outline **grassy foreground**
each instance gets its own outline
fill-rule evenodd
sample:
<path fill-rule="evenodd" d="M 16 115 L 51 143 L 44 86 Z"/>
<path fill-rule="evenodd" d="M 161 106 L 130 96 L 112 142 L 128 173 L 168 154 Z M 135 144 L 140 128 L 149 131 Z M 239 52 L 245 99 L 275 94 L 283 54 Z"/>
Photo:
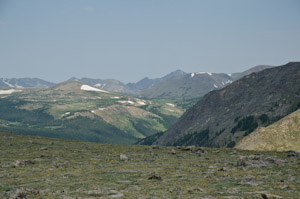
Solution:
<path fill-rule="evenodd" d="M 38 137 L 5 133 L 0 133 L 0 198 L 120 198 L 234 198 L 261 198 L 265 196 L 269 198 L 299 198 L 300 192 L 300 154 L 293 152 L 259 152 L 243 151 L 232 149 L 222 149 L 191 147 L 161 147 L 126 145 L 116 145 L 65 140 Z"/>

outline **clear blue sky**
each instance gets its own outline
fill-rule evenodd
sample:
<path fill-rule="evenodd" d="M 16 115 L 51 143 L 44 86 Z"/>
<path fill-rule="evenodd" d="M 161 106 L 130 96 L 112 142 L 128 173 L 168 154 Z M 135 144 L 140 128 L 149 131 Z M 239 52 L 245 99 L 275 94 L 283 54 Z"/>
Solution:
<path fill-rule="evenodd" d="M 56 82 L 63 81 L 71 77 L 112 78 L 118 79 L 124 82 L 134 82 L 146 76 L 151 77 L 159 77 L 177 69 L 181 69 L 187 72 L 207 71 L 212 72 L 233 72 L 242 71 L 253 66 L 262 64 L 281 65 L 291 61 L 300 61 L 300 0 L 294 0 L 46 0 L 0 0 L 0 77 L 37 77 Z"/>

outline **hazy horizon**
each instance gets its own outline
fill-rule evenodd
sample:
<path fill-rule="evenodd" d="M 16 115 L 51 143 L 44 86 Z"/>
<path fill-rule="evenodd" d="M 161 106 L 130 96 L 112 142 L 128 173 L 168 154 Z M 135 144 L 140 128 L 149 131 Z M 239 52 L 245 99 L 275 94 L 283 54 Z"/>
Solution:
<path fill-rule="evenodd" d="M 117 79 L 125 83 L 138 81 L 145 77 L 154 78 L 161 77 L 173 71 L 180 69 L 188 73 L 204 71 L 209 72 L 226 73 L 241 72 L 257 65 L 282 65 L 292 61 L 299 61 L 300 43 L 300 1 L 294 0 L 255 0 L 251 1 L 231 0 L 226 1 L 208 0 L 196 0 L 184 1 L 180 0 L 148 1 L 129 0 L 125 1 L 118 0 L 114 1 L 104 0 L 43 1 L 33 0 L 24 1 L 12 0 L 0 0 L 0 58 L 1 76 L 6 78 L 35 77 L 57 83 L 75 77 L 79 78 L 83 77 L 105 79 Z"/>

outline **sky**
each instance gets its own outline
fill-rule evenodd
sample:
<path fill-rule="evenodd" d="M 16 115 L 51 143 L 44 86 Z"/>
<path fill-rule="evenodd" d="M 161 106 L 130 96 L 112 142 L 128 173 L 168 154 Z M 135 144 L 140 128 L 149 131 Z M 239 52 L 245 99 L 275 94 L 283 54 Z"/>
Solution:
<path fill-rule="evenodd" d="M 85 77 L 105 79 L 111 78 L 120 80 L 125 83 L 137 81 L 145 77 L 155 78 L 163 76 L 178 69 L 188 72 L 222 72 L 229 73 L 242 71 L 257 65 L 283 65 L 290 61 L 300 61 L 300 0 L 146 0 L 15 0 L 0 0 L 0 77 L 12 78 L 29 77 L 36 77 L 55 82 L 61 82 L 73 77 Z"/>

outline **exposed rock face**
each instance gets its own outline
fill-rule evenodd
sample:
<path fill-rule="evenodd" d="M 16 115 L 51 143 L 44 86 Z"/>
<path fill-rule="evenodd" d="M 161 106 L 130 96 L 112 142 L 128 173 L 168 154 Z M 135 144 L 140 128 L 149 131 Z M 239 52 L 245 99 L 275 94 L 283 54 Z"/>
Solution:
<path fill-rule="evenodd" d="M 257 73 L 253 73 L 239 80 L 220 90 L 210 92 L 206 95 L 196 104 L 191 108 L 167 131 L 154 142 L 154 144 L 161 145 L 191 145 L 220 147 L 233 147 L 235 143 L 252 132 L 258 127 L 262 126 L 266 126 L 291 113 L 299 108 L 300 98 L 300 86 L 299 82 L 300 76 L 300 62 L 292 62 L 283 66 L 267 69 Z"/>

